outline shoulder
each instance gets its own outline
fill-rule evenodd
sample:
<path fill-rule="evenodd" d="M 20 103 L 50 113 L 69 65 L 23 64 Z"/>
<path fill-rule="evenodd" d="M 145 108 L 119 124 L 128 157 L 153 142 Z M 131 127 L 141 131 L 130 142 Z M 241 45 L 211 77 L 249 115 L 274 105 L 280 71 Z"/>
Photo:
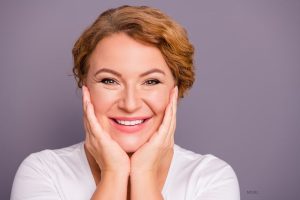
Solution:
<path fill-rule="evenodd" d="M 80 179 L 76 177 L 84 177 L 85 166 L 81 163 L 83 158 L 82 157 L 83 142 L 67 147 L 58 149 L 48 149 L 33 153 L 28 156 L 23 160 L 18 169 L 15 176 L 11 193 L 11 199 L 15 200 L 24 199 L 36 199 L 37 194 L 39 199 L 59 199 L 66 195 L 65 191 L 68 191 L 70 185 L 74 186 L 78 183 L 82 183 L 86 179 L 82 178 Z M 78 191 L 83 187 L 79 187 Z M 76 175 L 82 173 L 78 176 Z"/>
<path fill-rule="evenodd" d="M 206 154 L 204 155 L 185 149 L 177 145 L 175 145 L 174 149 L 174 153 L 175 157 L 174 158 L 176 162 L 177 160 L 176 164 L 184 166 L 186 169 L 186 167 L 190 170 L 199 170 L 207 173 L 211 171 L 217 171 L 223 168 L 231 168 L 231 167 L 228 163 L 214 155 L 210 154 Z"/>
<path fill-rule="evenodd" d="M 67 147 L 56 149 L 46 149 L 38 152 L 32 153 L 24 159 L 20 167 L 23 165 L 29 165 L 37 167 L 46 169 L 47 168 L 60 167 L 66 163 L 70 163 L 77 161 L 81 158 L 82 148 L 83 143 L 81 142 Z"/>
<path fill-rule="evenodd" d="M 38 196 L 38 199 L 60 199 L 63 195 L 62 188 L 60 187 L 61 183 L 65 183 L 64 178 L 69 172 L 70 162 L 78 160 L 78 152 L 79 152 L 81 143 L 68 147 L 59 149 L 51 150 L 49 149 L 34 153 L 31 154 L 24 159 L 20 165 L 15 175 L 11 193 L 11 200 L 32 199 L 36 199 Z"/>
<path fill-rule="evenodd" d="M 225 161 L 212 154 L 208 154 L 204 155 L 193 152 L 185 149 L 175 144 L 174 151 L 174 160 L 171 167 L 172 167 L 173 173 L 182 178 L 173 181 L 179 180 L 184 180 L 186 187 L 188 191 L 193 197 L 197 196 L 201 196 L 202 198 L 206 195 L 210 195 L 214 196 L 218 195 L 223 196 L 224 200 L 227 194 L 230 199 L 238 199 L 239 193 L 239 187 L 237 177 L 232 167 Z M 183 185 L 182 181 L 180 184 Z"/>
<path fill-rule="evenodd" d="M 16 175 L 15 179 L 22 178 L 31 176 L 32 178 L 37 176 L 46 178 L 53 179 L 53 174 L 57 175 L 56 176 L 65 171 L 75 171 L 69 169 L 80 166 L 78 162 L 81 162 L 82 156 L 83 142 L 80 142 L 71 146 L 58 149 L 46 149 L 38 152 L 32 153 L 23 160 L 18 169 Z"/>

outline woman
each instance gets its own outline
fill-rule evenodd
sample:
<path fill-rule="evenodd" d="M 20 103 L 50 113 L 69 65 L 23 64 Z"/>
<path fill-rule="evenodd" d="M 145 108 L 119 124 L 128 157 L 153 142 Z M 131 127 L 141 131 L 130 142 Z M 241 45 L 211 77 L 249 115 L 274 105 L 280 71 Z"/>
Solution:
<path fill-rule="evenodd" d="M 211 155 L 200 155 L 184 149 L 174 144 L 174 136 L 176 124 L 176 117 L 177 99 L 183 97 L 185 93 L 192 85 L 194 80 L 193 55 L 194 51 L 183 28 L 159 10 L 148 7 L 123 6 L 118 8 L 108 10 L 100 15 L 97 19 L 80 37 L 73 48 L 74 64 L 73 70 L 78 86 L 83 90 L 83 101 L 85 136 L 85 141 L 66 148 L 51 150 L 46 150 L 32 154 L 25 159 L 19 168 L 15 178 L 11 196 L 11 200 L 26 199 L 73 199 L 100 199 L 170 199 L 235 200 L 239 199 L 239 191 L 237 179 L 233 170 L 227 163 Z"/>

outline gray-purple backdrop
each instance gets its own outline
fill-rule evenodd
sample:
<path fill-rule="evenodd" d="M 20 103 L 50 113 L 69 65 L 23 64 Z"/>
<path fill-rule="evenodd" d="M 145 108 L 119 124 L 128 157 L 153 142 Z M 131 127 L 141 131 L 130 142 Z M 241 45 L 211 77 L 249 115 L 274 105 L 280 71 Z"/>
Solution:
<path fill-rule="evenodd" d="M 81 95 L 71 75 L 72 62 L 71 51 L 72 46 L 83 30 L 104 10 L 124 4 L 153 6 L 161 9 L 185 26 L 196 49 L 197 80 L 189 95 L 181 103 L 179 108 L 176 141 L 179 145 L 202 154 L 211 153 L 223 159 L 232 165 L 238 176 L 243 200 L 300 200 L 299 186 L 300 178 L 300 144 L 300 33 L 300 1 L 287 0 L 217 1 L 138 1 L 85 1 L 75 0 L 33 1 L 1 0 L 0 5 L 0 88 L 1 166 L 0 199 L 9 199 L 13 178 L 20 163 L 29 154 L 43 149 L 64 147 L 78 142 L 84 139 L 83 127 L 81 120 Z"/>

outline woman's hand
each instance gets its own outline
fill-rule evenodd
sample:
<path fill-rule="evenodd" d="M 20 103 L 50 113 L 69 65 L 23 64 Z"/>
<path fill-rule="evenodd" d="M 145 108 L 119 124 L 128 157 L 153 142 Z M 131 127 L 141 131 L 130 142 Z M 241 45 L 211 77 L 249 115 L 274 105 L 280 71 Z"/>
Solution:
<path fill-rule="evenodd" d="M 173 154 L 174 139 L 174 135 L 176 124 L 176 118 L 177 102 L 178 90 L 177 86 L 173 89 L 171 98 L 169 103 L 166 109 L 163 121 L 157 132 L 153 134 L 149 141 L 141 147 L 132 155 L 131 160 L 131 170 L 130 174 L 131 178 L 132 195 L 132 199 L 145 199 L 145 197 L 152 199 L 158 199 L 162 198 L 161 193 L 159 186 L 160 185 L 159 180 L 164 176 L 163 174 L 167 175 L 170 164 Z M 167 164 L 167 170 L 166 167 L 166 162 Z"/>
<path fill-rule="evenodd" d="M 83 85 L 82 89 L 83 93 L 84 125 L 86 134 L 85 145 L 88 150 L 92 155 L 96 161 L 100 168 L 101 172 L 101 178 L 103 173 L 110 172 L 117 174 L 128 174 L 129 176 L 130 170 L 130 160 L 128 156 L 124 150 L 120 147 L 118 143 L 114 141 L 108 133 L 104 131 L 97 119 L 94 112 L 94 108 L 91 102 L 90 98 L 90 94 L 87 87 Z"/>
<path fill-rule="evenodd" d="M 174 135 L 176 124 L 176 118 L 177 96 L 177 87 L 175 87 L 172 92 L 172 97 L 171 95 L 170 101 L 166 109 L 163 121 L 159 128 L 157 132 L 153 134 L 151 138 L 132 155 L 131 160 L 131 174 L 139 173 L 143 173 L 151 171 L 157 171 L 159 168 L 160 162 L 164 157 L 167 153 L 173 150 L 174 142 Z"/>
<path fill-rule="evenodd" d="M 85 145 L 87 149 L 94 158 L 100 168 L 101 174 L 101 179 L 97 186 L 96 190 L 90 200 L 113 199 L 119 200 L 119 199 L 127 199 L 127 191 L 128 181 L 130 170 L 130 160 L 128 156 L 124 150 L 114 141 L 108 133 L 104 131 L 97 119 L 94 112 L 94 108 L 91 102 L 90 98 L 90 94 L 87 87 L 84 86 L 82 87 L 83 93 L 84 125 L 86 134 Z"/>

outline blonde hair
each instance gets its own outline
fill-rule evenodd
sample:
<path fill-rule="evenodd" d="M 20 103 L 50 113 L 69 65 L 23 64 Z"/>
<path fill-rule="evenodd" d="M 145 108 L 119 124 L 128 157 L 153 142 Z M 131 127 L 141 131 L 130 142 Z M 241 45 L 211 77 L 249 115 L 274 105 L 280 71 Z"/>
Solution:
<path fill-rule="evenodd" d="M 73 72 L 79 88 L 81 88 L 88 71 L 88 61 L 91 54 L 100 40 L 115 33 L 125 33 L 132 38 L 140 42 L 152 45 L 158 48 L 161 52 L 173 75 L 179 90 L 179 97 L 183 97 L 186 91 L 193 86 L 195 78 L 195 74 L 193 62 L 194 49 L 188 38 L 186 30 L 169 17 L 157 9 L 145 6 L 126 6 L 128 5 L 116 8 L 107 10 L 100 15 L 92 25 L 85 30 L 75 44 L 72 51 L 74 61 Z"/>

